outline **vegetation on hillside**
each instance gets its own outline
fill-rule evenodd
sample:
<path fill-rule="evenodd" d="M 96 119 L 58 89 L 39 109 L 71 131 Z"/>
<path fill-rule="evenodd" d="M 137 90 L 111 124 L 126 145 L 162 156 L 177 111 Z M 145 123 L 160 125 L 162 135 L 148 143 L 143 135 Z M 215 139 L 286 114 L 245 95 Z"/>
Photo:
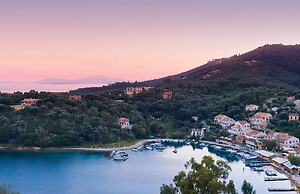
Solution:
<path fill-rule="evenodd" d="M 300 122 L 287 123 L 287 115 L 290 110 L 296 111 L 293 104 L 286 104 L 286 96 L 293 96 L 300 97 L 299 85 L 300 81 L 300 72 L 296 71 L 300 63 L 300 51 L 299 46 L 288 47 L 280 45 L 263 47 L 245 54 L 224 59 L 212 61 L 205 65 L 190 71 L 174 76 L 145 82 L 127 83 L 118 83 L 102 88 L 89 88 L 72 91 L 71 94 L 81 94 L 83 98 L 80 102 L 68 100 L 68 93 L 52 93 L 31 91 L 26 93 L 0 94 L 0 144 L 15 146 L 37 146 L 41 147 L 58 146 L 71 146 L 100 145 L 151 137 L 169 137 L 178 138 L 185 137 L 191 128 L 201 128 L 204 120 L 209 126 L 214 116 L 221 113 L 229 116 L 237 120 L 244 119 L 252 115 L 244 111 L 246 104 L 252 103 L 260 105 L 262 112 L 273 106 L 280 106 L 276 116 L 270 127 L 300 137 Z M 13 110 L 10 106 L 17 104 L 24 98 L 41 98 L 37 105 L 18 111 Z M 124 89 L 129 86 L 155 86 L 155 88 L 131 97 L 124 95 Z M 120 129 L 117 122 L 119 117 L 128 117 L 134 129 Z M 212 125 L 211 131 L 213 136 L 209 135 L 205 138 L 211 139 L 226 132 Z M 175 96 L 169 100 L 163 100 L 162 93 L 167 90 L 171 90 Z M 191 121 L 192 116 L 200 117 L 198 122 Z M 275 99 L 270 103 L 266 103 L 266 99 Z M 290 107 L 289 111 L 284 107 Z"/>

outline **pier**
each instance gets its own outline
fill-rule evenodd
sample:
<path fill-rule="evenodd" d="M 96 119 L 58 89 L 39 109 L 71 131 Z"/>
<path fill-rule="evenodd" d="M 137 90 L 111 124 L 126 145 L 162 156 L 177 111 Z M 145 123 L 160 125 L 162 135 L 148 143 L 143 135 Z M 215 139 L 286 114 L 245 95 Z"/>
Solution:
<path fill-rule="evenodd" d="M 268 188 L 268 191 L 271 192 L 284 192 L 297 191 L 297 189 L 293 188 Z"/>
<path fill-rule="evenodd" d="M 290 179 L 287 177 L 265 177 L 264 180 L 267 181 L 285 181 Z"/>

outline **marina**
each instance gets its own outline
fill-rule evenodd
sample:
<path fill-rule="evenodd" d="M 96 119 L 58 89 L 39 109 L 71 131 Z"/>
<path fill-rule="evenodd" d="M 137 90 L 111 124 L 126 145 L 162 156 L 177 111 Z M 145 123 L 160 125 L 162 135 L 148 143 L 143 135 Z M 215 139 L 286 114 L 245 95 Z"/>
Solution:
<path fill-rule="evenodd" d="M 230 173 L 228 180 L 233 179 L 237 189 L 240 189 L 244 179 L 252 184 L 258 193 L 268 193 L 270 188 L 275 188 L 288 189 L 293 188 L 289 180 L 264 181 L 267 176 L 265 173 L 256 171 L 253 168 L 245 166 L 245 161 L 257 161 L 258 159 L 247 153 L 238 151 L 234 154 L 230 150 L 215 148 L 207 144 L 199 146 L 195 143 L 191 143 L 187 145 L 182 141 L 178 141 L 178 143 L 162 141 L 161 145 L 157 142 L 149 143 L 142 147 L 131 150 L 120 151 L 114 152 L 111 156 L 115 155 L 121 158 L 127 154 L 127 160 L 116 160 L 106 157 L 104 153 L 100 152 L 12 152 L 0 151 L 0 181 L 10 185 L 19 190 L 24 194 L 41 194 L 64 193 L 71 193 L 78 194 L 86 192 L 93 194 L 100 193 L 112 193 L 136 194 L 143 193 L 148 194 L 159 193 L 160 186 L 164 183 L 168 184 L 179 171 L 184 169 L 184 163 L 193 157 L 199 162 L 204 155 L 212 156 L 215 160 L 224 160 L 228 162 L 232 170 Z M 294 194 L 294 191 L 284 191 L 284 193 L 290 194 Z M 113 184 L 118 184 L 118 187 L 106 187 Z M 278 172 L 276 178 L 285 176 Z M 144 185 L 143 188 L 136 187 L 136 185 Z M 264 171 L 269 168 L 263 167 Z M 158 149 L 163 147 L 163 151 Z M 54 185 L 49 188 L 48 185 Z M 177 151 L 176 155 L 173 150 Z"/>

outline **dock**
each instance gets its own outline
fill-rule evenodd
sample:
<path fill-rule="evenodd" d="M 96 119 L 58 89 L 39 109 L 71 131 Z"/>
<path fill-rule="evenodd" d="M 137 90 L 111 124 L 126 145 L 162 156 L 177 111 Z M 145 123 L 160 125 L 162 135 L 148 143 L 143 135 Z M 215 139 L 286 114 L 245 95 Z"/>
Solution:
<path fill-rule="evenodd" d="M 290 179 L 287 177 L 265 177 L 264 180 L 267 181 L 285 181 Z"/>
<path fill-rule="evenodd" d="M 268 188 L 268 191 L 271 192 L 284 192 L 297 191 L 295 188 Z"/>

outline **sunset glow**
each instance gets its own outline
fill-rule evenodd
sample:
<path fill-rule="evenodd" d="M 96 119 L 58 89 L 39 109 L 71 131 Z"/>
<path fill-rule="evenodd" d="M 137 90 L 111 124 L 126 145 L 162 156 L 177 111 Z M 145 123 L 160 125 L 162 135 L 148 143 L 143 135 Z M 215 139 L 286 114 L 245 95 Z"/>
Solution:
<path fill-rule="evenodd" d="M 234 0 L 224 1 L 205 1 L 193 0 L 189 1 L 173 0 L 156 1 L 142 0 L 90 0 L 86 1 L 74 0 L 53 0 L 49 1 L 31 0 L 2 0 L 0 4 L 0 81 L 34 81 L 51 77 L 74 79 L 89 76 L 102 75 L 134 81 L 156 78 L 181 72 L 203 64 L 210 59 L 229 56 L 250 50 L 268 43 L 276 43 L 291 44 L 300 43 L 300 15 L 299 10 L 300 4 L 298 0 L 279 1 L 269 0 L 262 1 L 258 0 L 246 2 Z"/>

